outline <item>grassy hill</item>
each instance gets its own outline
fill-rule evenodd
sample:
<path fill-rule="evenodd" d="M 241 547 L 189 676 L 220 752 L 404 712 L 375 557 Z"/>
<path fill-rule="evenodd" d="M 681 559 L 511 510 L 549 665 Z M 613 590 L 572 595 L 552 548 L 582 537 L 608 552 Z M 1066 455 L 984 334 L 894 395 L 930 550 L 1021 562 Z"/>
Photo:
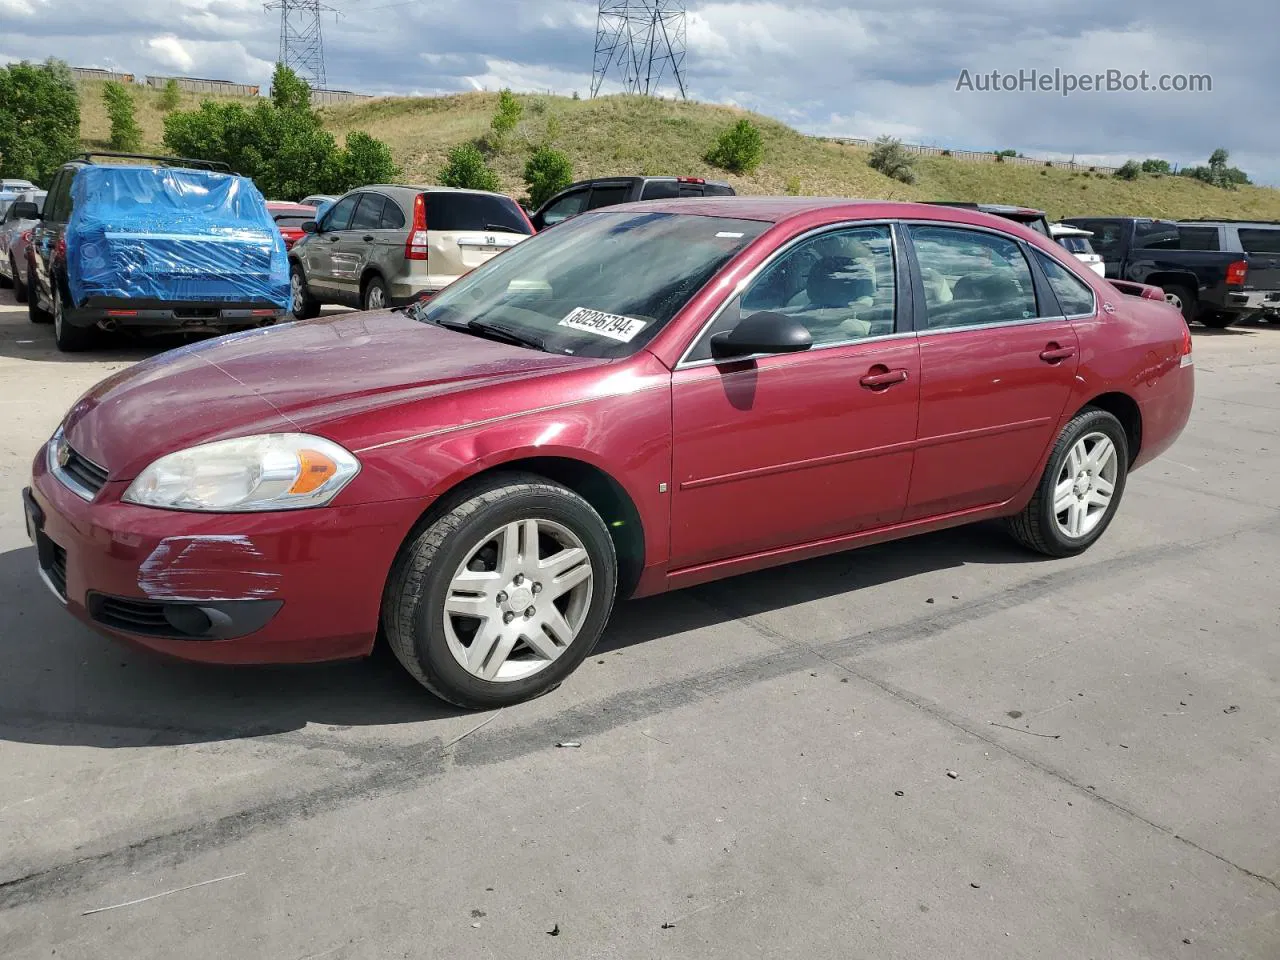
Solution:
<path fill-rule="evenodd" d="M 750 177 L 728 176 L 706 164 L 701 158 L 718 132 L 744 114 L 729 107 L 622 96 L 579 101 L 555 96 L 523 95 L 524 119 L 492 163 L 508 192 L 518 196 L 525 190 L 520 176 L 530 148 L 553 134 L 554 145 L 572 158 L 576 178 L 622 173 L 667 174 L 715 177 L 729 180 L 740 193 L 817 195 L 901 199 L 944 199 L 1013 203 L 1045 209 L 1053 219 L 1074 214 L 1280 219 L 1280 190 L 1253 186 L 1227 192 L 1180 176 L 1146 176 L 1132 183 L 1107 175 L 1050 168 L 968 162 L 942 157 L 917 158 L 918 182 L 908 187 L 867 167 L 867 150 L 814 140 L 774 120 L 753 115 L 765 140 L 765 161 Z M 325 126 L 340 138 L 348 131 L 359 128 L 387 142 L 409 182 L 431 182 L 452 146 L 486 135 L 498 95 L 476 93 L 434 98 L 387 98 L 323 108 Z M 109 131 L 99 83 L 82 83 L 82 135 L 87 148 L 104 148 Z M 162 151 L 163 114 L 159 107 L 159 92 L 137 88 L 138 118 L 148 150 Z M 184 94 L 181 110 L 197 106 L 201 96 Z"/>

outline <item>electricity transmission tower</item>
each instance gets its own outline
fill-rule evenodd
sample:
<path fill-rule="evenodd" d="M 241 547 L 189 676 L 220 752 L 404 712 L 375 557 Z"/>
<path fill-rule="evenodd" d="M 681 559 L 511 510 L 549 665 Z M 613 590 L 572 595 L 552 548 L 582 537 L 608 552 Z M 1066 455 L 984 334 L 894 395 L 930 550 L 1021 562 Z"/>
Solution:
<path fill-rule="evenodd" d="M 321 12 L 339 12 L 318 0 L 269 0 L 263 5 L 267 11 L 280 10 L 280 33 L 278 62 L 292 69 L 314 89 L 325 89 L 326 83 Z"/>
<path fill-rule="evenodd" d="M 656 92 L 668 70 L 682 98 L 687 98 L 684 77 L 684 63 L 687 47 L 686 0 L 599 0 L 591 97 L 597 96 L 604 81 L 611 72 L 618 74 L 627 92 L 648 95 Z"/>

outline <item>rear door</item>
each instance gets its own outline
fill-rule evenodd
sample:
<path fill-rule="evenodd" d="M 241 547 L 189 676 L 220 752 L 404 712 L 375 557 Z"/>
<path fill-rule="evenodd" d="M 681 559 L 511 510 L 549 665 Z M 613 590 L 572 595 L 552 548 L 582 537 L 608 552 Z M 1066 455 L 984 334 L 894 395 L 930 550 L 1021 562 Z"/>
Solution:
<path fill-rule="evenodd" d="M 426 195 L 426 219 L 428 231 L 428 264 L 430 289 L 438 290 L 528 237 L 533 230 L 518 205 L 510 198 L 494 194 L 464 191 L 433 191 Z"/>
<path fill-rule="evenodd" d="M 36 286 L 29 294 L 39 303 L 49 303 L 52 294 L 51 273 L 54 266 L 54 255 L 63 236 L 71 213 L 71 188 L 75 173 L 75 168 L 64 168 L 56 174 L 46 200 L 43 216 L 33 230 L 31 248 L 35 269 Z"/>
<path fill-rule="evenodd" d="M 905 519 L 915 520 L 1000 504 L 1011 498 L 1031 479 L 1055 434 L 1074 382 L 1080 357 L 1076 332 L 1047 285 L 1037 283 L 1021 242 L 996 231 L 928 224 L 912 224 L 909 232 L 918 272 L 915 321 L 920 347 L 920 412 L 916 454 Z"/>
<path fill-rule="evenodd" d="M 1248 286 L 1254 290 L 1273 292 L 1280 292 L 1280 226 L 1269 226 L 1265 225 L 1243 226 L 1237 228 L 1241 248 L 1248 254 Z M 1275 306 L 1280 309 L 1280 297 L 1276 297 Z"/>
<path fill-rule="evenodd" d="M 1124 249 L 1124 233 L 1127 225 L 1120 221 L 1073 218 L 1064 222 L 1092 232 L 1093 236 L 1090 240 L 1093 250 L 1103 258 L 1105 277 L 1111 279 L 1122 279 L 1120 273 Z"/>
<path fill-rule="evenodd" d="M 633 199 L 632 195 L 636 186 L 633 181 L 619 181 L 597 183 L 593 184 L 586 209 L 593 210 L 603 207 L 625 203 Z"/>

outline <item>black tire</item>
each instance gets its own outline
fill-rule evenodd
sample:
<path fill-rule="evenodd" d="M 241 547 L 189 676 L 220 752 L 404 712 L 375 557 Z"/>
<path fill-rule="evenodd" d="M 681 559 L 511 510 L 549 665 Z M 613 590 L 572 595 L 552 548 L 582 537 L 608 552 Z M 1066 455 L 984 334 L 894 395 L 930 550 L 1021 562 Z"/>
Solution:
<path fill-rule="evenodd" d="M 290 276 L 291 282 L 291 300 L 290 305 L 293 316 L 299 320 L 311 319 L 319 315 L 322 305 L 310 295 L 305 274 L 300 265 L 296 262 L 291 264 Z"/>
<path fill-rule="evenodd" d="M 13 283 L 14 294 L 16 302 L 20 304 L 28 302 L 28 290 L 16 263 L 11 256 L 10 260 Z"/>
<path fill-rule="evenodd" d="M 14 285 L 17 275 L 15 270 L 12 275 L 14 279 L 6 276 L 0 275 L 0 289 L 6 289 L 10 288 Z M 10 261 L 11 267 L 13 262 L 10 257 Z"/>
<path fill-rule="evenodd" d="M 361 297 L 361 306 L 364 311 L 387 309 L 388 303 L 385 282 L 381 276 L 373 275 L 366 282 Z"/>
<path fill-rule="evenodd" d="M 410 674 L 439 698 L 467 709 L 493 709 L 526 701 L 555 689 L 590 654 L 606 625 L 616 595 L 617 565 L 612 539 L 602 519 L 588 503 L 572 491 L 536 475 L 521 473 L 495 474 L 463 492 L 441 507 L 449 509 L 410 535 L 393 566 L 383 596 L 381 621 L 390 649 Z M 521 519 L 548 520 L 566 527 L 583 543 L 593 567 L 592 594 L 580 629 L 565 651 L 533 675 L 517 680 L 499 682 L 481 679 L 468 672 L 450 651 L 444 628 L 444 602 L 453 574 L 488 533 Z"/>
<path fill-rule="evenodd" d="M 96 330 L 92 327 L 85 328 L 72 326 L 64 321 L 64 303 L 59 285 L 55 279 L 53 294 L 53 316 L 55 344 L 60 352 L 81 352 L 92 347 L 96 338 Z"/>
<path fill-rule="evenodd" d="M 1239 318 L 1236 314 L 1224 312 L 1207 311 L 1198 318 L 1201 324 L 1208 328 L 1215 329 L 1224 329 L 1232 325 Z"/>
<path fill-rule="evenodd" d="M 1022 544 L 1030 549 L 1052 557 L 1065 557 L 1082 553 L 1100 538 L 1114 517 L 1123 496 L 1130 460 L 1127 435 L 1118 419 L 1109 412 L 1089 406 L 1075 416 L 1061 431 L 1033 497 L 1025 509 L 1009 521 L 1010 532 Z M 1059 476 L 1072 449 L 1078 441 L 1092 433 L 1104 434 L 1115 446 L 1117 467 L 1113 493 L 1102 517 L 1090 532 L 1080 537 L 1069 537 L 1060 528 L 1054 510 L 1055 490 Z"/>
<path fill-rule="evenodd" d="M 1196 313 L 1197 303 L 1195 291 L 1185 285 L 1175 284 L 1161 285 L 1167 301 L 1179 308 L 1185 321 L 1189 324 L 1196 319 Z"/>
<path fill-rule="evenodd" d="M 53 314 L 39 307 L 38 302 L 38 289 L 35 276 L 34 269 L 29 266 L 27 273 L 28 312 L 30 321 L 37 324 L 48 324 L 53 322 Z"/>

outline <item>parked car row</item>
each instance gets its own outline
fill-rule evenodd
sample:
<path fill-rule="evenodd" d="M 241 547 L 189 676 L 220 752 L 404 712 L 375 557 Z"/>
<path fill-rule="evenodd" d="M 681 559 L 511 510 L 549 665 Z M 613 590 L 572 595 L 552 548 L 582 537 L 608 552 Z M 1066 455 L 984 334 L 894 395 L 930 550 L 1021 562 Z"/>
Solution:
<path fill-rule="evenodd" d="M 10 194 L 0 193 L 0 287 L 13 287 L 17 303 L 26 303 L 27 292 L 24 268 L 32 229 L 41 215 L 47 193 L 35 187 Z"/>

